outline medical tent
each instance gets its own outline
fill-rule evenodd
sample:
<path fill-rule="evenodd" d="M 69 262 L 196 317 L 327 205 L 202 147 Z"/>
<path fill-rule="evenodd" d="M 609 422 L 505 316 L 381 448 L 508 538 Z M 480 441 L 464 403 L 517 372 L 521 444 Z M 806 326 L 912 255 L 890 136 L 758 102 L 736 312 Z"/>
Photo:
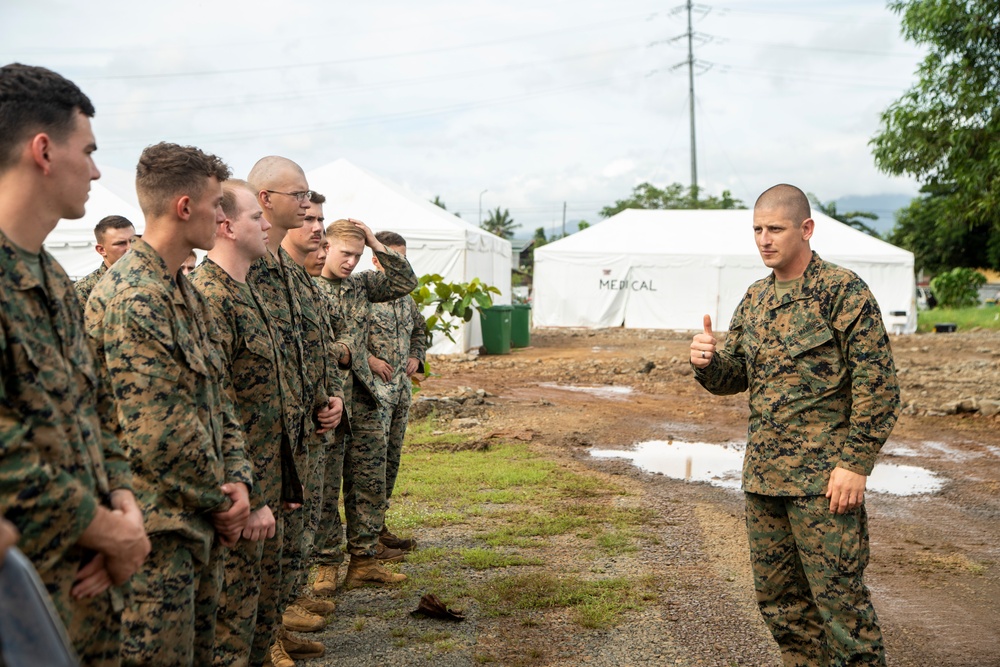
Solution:
<path fill-rule="evenodd" d="M 400 234 L 407 240 L 407 256 L 417 275 L 440 274 L 446 282 L 468 282 L 475 278 L 499 289 L 502 293 L 494 298 L 494 304 L 510 304 L 511 295 L 511 243 L 469 223 L 407 190 L 344 159 L 340 159 L 306 173 L 310 188 L 325 195 L 324 214 L 327 224 L 337 219 L 349 217 L 363 221 L 375 232 L 390 230 Z M 479 317 L 474 318 L 453 334 L 456 344 L 439 334 L 435 337 L 430 353 L 460 353 L 483 344 Z M 370 251 L 366 251 L 356 271 L 371 269 Z"/>
<path fill-rule="evenodd" d="M 714 330 L 727 330 L 733 312 L 751 283 L 770 274 L 756 249 L 750 210 L 645 210 L 629 209 L 575 234 L 535 250 L 533 313 L 535 327 L 615 327 L 682 330 L 702 329 L 703 314 L 711 314 Z M 815 231 L 810 245 L 823 259 L 855 271 L 869 286 L 878 302 L 888 330 L 897 333 L 913 333 L 916 329 L 914 254 L 870 236 L 820 213 L 814 213 Z"/>
<path fill-rule="evenodd" d="M 46 239 L 44 246 L 59 262 L 71 278 L 78 279 L 88 274 L 98 267 L 103 260 L 95 249 L 94 228 L 101 219 L 109 215 L 122 215 L 133 223 L 139 234 L 144 228 L 144 219 L 137 205 L 116 194 L 98 180 L 91 183 L 90 194 L 85 206 L 85 216 L 74 220 L 60 220 L 56 227 Z"/>

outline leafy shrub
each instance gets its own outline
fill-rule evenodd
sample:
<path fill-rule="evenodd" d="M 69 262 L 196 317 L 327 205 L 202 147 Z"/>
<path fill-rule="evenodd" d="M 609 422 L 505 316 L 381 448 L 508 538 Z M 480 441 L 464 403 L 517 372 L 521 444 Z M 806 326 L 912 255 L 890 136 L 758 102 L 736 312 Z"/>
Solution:
<path fill-rule="evenodd" d="M 978 289 L 987 282 L 986 277 L 981 273 L 969 268 L 961 267 L 956 267 L 933 278 L 930 284 L 939 306 L 946 308 L 965 308 L 979 305 Z"/>

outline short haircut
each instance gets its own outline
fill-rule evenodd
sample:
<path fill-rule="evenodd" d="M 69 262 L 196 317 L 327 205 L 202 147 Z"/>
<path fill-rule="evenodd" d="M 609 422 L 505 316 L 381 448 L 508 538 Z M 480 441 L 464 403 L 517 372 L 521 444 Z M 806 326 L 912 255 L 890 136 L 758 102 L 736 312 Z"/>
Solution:
<path fill-rule="evenodd" d="M 375 234 L 376 239 L 386 246 L 399 247 L 406 247 L 406 240 L 398 233 L 391 231 L 381 231 Z"/>
<path fill-rule="evenodd" d="M 811 217 L 811 207 L 807 196 L 797 187 L 787 184 L 778 184 L 764 191 L 758 198 L 753 210 L 766 209 L 783 209 L 798 227 L 802 222 Z"/>
<path fill-rule="evenodd" d="M 345 240 L 365 240 L 365 235 L 363 231 L 352 222 L 345 219 L 339 219 L 327 226 L 326 231 L 327 237 L 331 239 L 337 238 Z"/>
<path fill-rule="evenodd" d="M 206 153 L 195 147 L 163 142 L 146 148 L 140 157 L 136 171 L 136 188 L 140 206 L 144 214 L 156 216 L 166 213 L 170 200 L 175 197 L 186 195 L 194 198 L 202 195 L 206 178 L 215 177 L 220 183 L 226 181 L 231 175 L 230 169 L 219 157 Z"/>
<path fill-rule="evenodd" d="M 304 176 L 304 172 L 300 166 L 290 159 L 278 156 L 268 156 L 261 159 L 252 167 L 247 179 L 256 194 L 263 190 L 270 189 L 279 185 L 290 171 L 294 171 Z"/>
<path fill-rule="evenodd" d="M 46 68 L 13 63 L 0 68 L 0 172 L 6 171 L 17 161 L 18 145 L 38 133 L 45 132 L 56 141 L 64 141 L 73 129 L 77 110 L 88 117 L 94 117 L 95 110 L 89 98 L 71 81 Z"/>
<path fill-rule="evenodd" d="M 95 237 L 98 244 L 103 244 L 105 234 L 110 229 L 121 229 L 134 228 L 134 224 L 125 217 L 118 215 L 110 215 L 101 219 L 94 228 Z"/>
<path fill-rule="evenodd" d="M 246 180 L 239 179 L 227 179 L 223 184 L 223 194 L 222 207 L 225 214 L 228 219 L 233 220 L 239 216 L 242 211 L 238 204 L 237 191 L 242 189 L 250 193 L 256 198 L 256 193 Z"/>
<path fill-rule="evenodd" d="M 325 203 L 327 199 L 325 196 L 317 192 L 313 191 L 310 198 L 310 202 L 312 203 L 321 205 Z"/>

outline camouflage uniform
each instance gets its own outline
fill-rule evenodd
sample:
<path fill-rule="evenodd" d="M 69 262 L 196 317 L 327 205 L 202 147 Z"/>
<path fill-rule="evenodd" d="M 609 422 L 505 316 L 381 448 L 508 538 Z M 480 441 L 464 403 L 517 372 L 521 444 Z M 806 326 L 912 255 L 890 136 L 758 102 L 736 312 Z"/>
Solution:
<path fill-rule="evenodd" d="M 343 378 L 331 357 L 333 330 L 328 307 L 324 297 L 304 267 L 289 261 L 284 266 L 289 282 L 297 290 L 302 316 L 300 331 L 303 355 L 303 369 L 307 396 L 314 396 L 313 409 L 327 407 L 327 396 L 334 396 L 344 401 Z M 300 532 L 302 544 L 297 576 L 291 583 L 293 599 L 303 592 L 308 576 L 307 564 L 315 545 L 324 495 L 324 470 L 328 459 L 338 466 L 343 457 L 343 438 L 338 438 L 336 432 L 317 434 L 314 426 L 305 434 L 308 456 L 306 479 L 307 494 Z M 347 419 L 342 419 L 344 425 L 336 430 L 342 433 L 347 426 Z"/>
<path fill-rule="evenodd" d="M 302 472 L 303 482 L 308 481 L 305 475 L 308 465 L 309 454 L 305 438 L 307 432 L 316 430 L 312 419 L 313 397 L 306 401 L 306 382 L 303 369 L 302 312 L 298 291 L 284 267 L 295 263 L 286 251 L 279 248 L 278 258 L 269 253 L 251 265 L 246 282 L 256 291 L 262 307 L 270 316 L 278 351 L 283 380 L 285 429 L 288 435 L 295 469 Z M 281 624 L 281 613 L 291 600 L 292 589 L 302 569 L 301 538 L 305 517 L 304 508 L 288 511 L 279 506 L 277 516 L 282 530 L 281 551 L 265 549 L 261 561 L 262 586 L 279 588 L 278 604 L 271 608 L 258 607 L 257 627 L 251 654 L 251 665 L 262 664 Z"/>
<path fill-rule="evenodd" d="M 106 427 L 117 431 L 128 453 L 134 476 L 134 487 L 154 551 L 132 581 L 136 603 L 123 613 L 124 636 L 123 663 L 142 665 L 211 664 L 216 614 L 222 570 L 221 550 L 213 547 L 215 532 L 210 513 L 225 509 L 230 502 L 220 488 L 226 481 L 253 486 L 253 472 L 245 454 L 244 437 L 224 388 L 225 368 L 213 341 L 215 324 L 203 299 L 182 274 L 171 275 L 161 257 L 145 241 L 135 240 L 131 251 L 116 263 L 91 294 L 86 311 L 87 331 L 113 391 L 115 410 L 105 412 Z"/>
<path fill-rule="evenodd" d="M 747 498 L 747 522 L 758 602 L 763 616 L 782 651 L 786 665 L 884 665 L 884 648 L 878 622 L 862 577 L 869 556 L 865 506 L 846 514 L 832 514 L 824 494 L 832 469 L 838 466 L 862 475 L 870 475 L 878 452 L 893 428 L 899 412 L 899 389 L 889 343 L 876 301 L 864 283 L 854 273 L 823 261 L 814 253 L 801 279 L 782 299 L 775 296 L 773 275 L 753 284 L 735 311 L 726 341 L 705 369 L 696 369 L 696 379 L 714 394 L 735 394 L 750 389 L 750 417 L 742 483 Z"/>
<path fill-rule="evenodd" d="M 118 665 L 121 636 L 120 615 L 123 605 L 121 593 L 114 589 L 92 599 L 75 600 L 69 595 L 77 572 L 93 554 L 76 544 L 96 515 L 99 505 L 107 505 L 111 490 L 132 488 L 132 479 L 128 461 L 113 434 L 101 428 L 96 398 L 100 382 L 86 338 L 80 306 L 67 274 L 46 251 L 40 255 L 45 282 L 42 286 L 19 257 L 18 249 L 0 231 L 0 395 L 0 512 L 21 531 L 19 546 L 38 571 L 81 659 L 88 665 Z"/>
<path fill-rule="evenodd" d="M 74 286 L 81 302 L 84 306 L 95 286 L 107 271 L 107 264 L 102 260 L 100 266 L 92 272 L 74 283 Z"/>
<path fill-rule="evenodd" d="M 389 249 L 375 254 L 387 272 L 366 271 L 341 279 L 316 278 L 316 283 L 330 300 L 333 325 L 337 340 L 346 344 L 351 352 L 351 377 L 345 388 L 349 387 L 350 433 L 344 437 L 344 454 L 342 468 L 326 465 L 325 489 L 339 489 L 342 478 L 347 529 L 348 552 L 361 556 L 374 556 L 385 508 L 386 439 L 383 425 L 385 408 L 378 394 L 368 360 L 367 342 L 372 303 L 395 300 L 415 289 L 418 281 L 405 257 Z M 339 514 L 336 493 L 328 492 L 324 499 L 321 523 L 324 529 L 317 534 L 316 560 L 319 565 L 337 565 L 343 562 L 341 535 L 339 531 L 325 526 L 337 527 L 334 516 Z"/>
<path fill-rule="evenodd" d="M 372 304 L 368 349 L 370 354 L 388 363 L 393 368 L 393 377 L 386 383 L 379 375 L 374 375 L 375 388 L 384 396 L 383 402 L 386 407 L 384 426 L 387 442 L 386 469 L 386 502 L 391 498 L 398 472 L 411 401 L 411 380 L 406 374 L 406 367 L 409 357 L 424 363 L 427 346 L 426 323 L 411 295 L 407 295 L 394 301 Z"/>
<path fill-rule="evenodd" d="M 247 453 L 254 470 L 256 486 L 251 505 L 252 512 L 268 505 L 276 517 L 280 509 L 280 455 L 282 439 L 286 438 L 283 399 L 283 373 L 269 315 L 260 306 L 255 290 L 247 284 L 237 282 L 212 259 L 206 259 L 188 278 L 205 298 L 216 321 L 217 342 L 227 374 L 226 390 L 237 409 L 247 443 Z M 279 592 L 277 586 L 265 587 L 261 578 L 261 560 L 265 542 L 241 539 L 227 554 L 224 571 L 224 588 L 220 600 L 216 629 L 215 665 L 248 665 L 256 623 L 258 606 L 273 607 L 277 605 Z M 273 539 L 266 544 L 268 551 L 281 551 L 281 542 Z"/>

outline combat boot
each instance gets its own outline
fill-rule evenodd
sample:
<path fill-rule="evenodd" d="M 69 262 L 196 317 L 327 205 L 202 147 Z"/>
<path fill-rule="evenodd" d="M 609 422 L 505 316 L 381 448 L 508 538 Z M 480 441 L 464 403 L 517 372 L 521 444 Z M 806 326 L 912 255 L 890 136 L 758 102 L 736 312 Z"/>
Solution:
<path fill-rule="evenodd" d="M 379 536 L 379 542 L 386 547 L 393 549 L 397 549 L 406 552 L 413 550 L 416 545 L 415 540 L 408 538 L 400 538 L 394 534 L 384 525 Z"/>
<path fill-rule="evenodd" d="M 325 628 L 327 624 L 326 620 L 321 616 L 311 612 L 298 605 L 293 603 L 287 607 L 282 616 L 282 621 L 284 628 L 290 631 L 301 632 L 314 632 L 319 631 Z"/>
<path fill-rule="evenodd" d="M 383 584 L 398 583 L 406 580 L 406 576 L 399 573 L 394 573 L 384 568 L 374 556 L 363 556 L 351 555 L 344 586 L 347 590 L 370 583 L 375 584 Z"/>
<path fill-rule="evenodd" d="M 264 667 L 294 667 L 295 663 L 285 650 L 280 639 L 276 639 L 270 648 L 267 658 L 264 663 Z"/>
<path fill-rule="evenodd" d="M 320 565 L 318 567 L 316 579 L 312 590 L 314 595 L 323 596 L 329 596 L 334 594 L 337 588 L 339 572 L 339 565 L 329 565 L 331 566 Z"/>
<path fill-rule="evenodd" d="M 279 633 L 279 641 L 287 655 L 296 660 L 303 660 L 321 657 L 325 654 L 325 646 L 320 642 L 309 641 L 295 636 L 283 629 Z"/>
<path fill-rule="evenodd" d="M 325 617 L 331 614 L 336 610 L 336 606 L 333 601 L 325 600 L 319 600 L 305 595 L 303 595 L 295 600 L 293 604 L 301 607 L 310 613 Z"/>
<path fill-rule="evenodd" d="M 380 542 L 376 543 L 376 549 L 375 558 L 382 563 L 391 563 L 404 561 L 405 553 L 398 549 L 389 548 Z"/>

